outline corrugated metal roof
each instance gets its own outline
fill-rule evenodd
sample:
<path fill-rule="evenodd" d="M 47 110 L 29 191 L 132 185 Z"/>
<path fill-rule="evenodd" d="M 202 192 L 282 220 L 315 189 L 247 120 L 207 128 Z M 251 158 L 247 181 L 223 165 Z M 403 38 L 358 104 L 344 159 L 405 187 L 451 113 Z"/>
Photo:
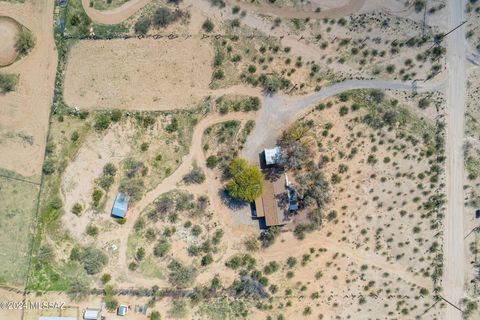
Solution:
<path fill-rule="evenodd" d="M 83 318 L 86 320 L 96 320 L 100 319 L 101 315 L 101 310 L 99 309 L 86 309 L 84 313 Z"/>
<path fill-rule="evenodd" d="M 128 206 L 129 199 L 128 195 L 125 195 L 119 192 L 116 197 L 112 210 L 111 214 L 116 217 L 123 218 L 127 215 L 126 214 Z"/>
<path fill-rule="evenodd" d="M 278 146 L 272 149 L 265 149 L 264 152 L 266 165 L 272 165 L 280 163 L 282 158 L 282 152 L 281 147 Z"/>

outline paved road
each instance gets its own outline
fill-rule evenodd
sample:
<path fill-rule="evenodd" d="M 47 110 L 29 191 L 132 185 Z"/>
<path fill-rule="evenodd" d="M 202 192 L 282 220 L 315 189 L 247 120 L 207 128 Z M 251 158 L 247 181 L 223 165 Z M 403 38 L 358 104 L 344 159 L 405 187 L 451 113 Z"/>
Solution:
<path fill-rule="evenodd" d="M 467 45 L 465 36 L 466 32 L 464 25 L 447 37 L 447 69 L 448 73 L 447 86 L 447 106 L 446 149 L 447 207 L 445 223 L 444 245 L 445 269 L 443 283 L 443 293 L 446 299 L 457 305 L 464 294 L 465 266 L 464 241 L 464 203 L 463 185 L 464 179 L 464 168 L 463 149 L 465 96 L 466 86 L 466 49 Z M 465 0 L 448 0 L 448 26 L 451 30 L 465 20 Z M 447 305 L 445 320 L 459 320 L 463 317 L 460 312 L 451 306 Z"/>

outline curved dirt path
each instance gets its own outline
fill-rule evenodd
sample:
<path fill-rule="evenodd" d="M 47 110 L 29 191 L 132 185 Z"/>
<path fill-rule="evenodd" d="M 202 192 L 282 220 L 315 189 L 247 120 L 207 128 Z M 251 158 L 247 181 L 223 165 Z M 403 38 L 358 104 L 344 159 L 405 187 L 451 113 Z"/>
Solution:
<path fill-rule="evenodd" d="M 90 6 L 90 0 L 82 0 L 82 4 L 85 11 L 90 18 L 95 22 L 103 24 L 117 24 L 122 22 L 127 19 L 134 14 L 139 10 L 152 1 L 153 0 L 131 0 L 118 7 L 114 9 L 108 10 L 97 10 Z"/>
<path fill-rule="evenodd" d="M 210 126 L 230 120 L 246 121 L 251 120 L 256 120 L 255 128 L 248 138 L 243 154 L 253 162 L 258 161 L 258 154 L 264 147 L 274 143 L 282 129 L 287 126 L 303 113 L 309 110 L 312 105 L 344 91 L 356 89 L 386 89 L 408 91 L 412 91 L 412 84 L 394 81 L 378 80 L 350 80 L 329 86 L 313 94 L 306 96 L 285 97 L 276 95 L 263 97 L 261 111 L 247 113 L 241 112 L 235 112 L 224 115 L 216 114 L 208 116 L 200 121 L 194 129 L 189 153 L 183 157 L 181 165 L 171 175 L 166 178 L 154 189 L 146 193 L 142 199 L 130 208 L 127 222 L 119 231 L 121 240 L 119 246 L 119 264 L 125 270 L 126 274 L 136 279 L 138 278 L 126 268 L 127 264 L 127 257 L 128 237 L 139 214 L 160 195 L 174 189 L 185 190 L 197 194 L 206 194 L 210 200 L 211 209 L 216 212 L 223 212 L 229 210 L 220 198 L 219 191 L 222 187 L 221 182 L 215 179 L 213 172 L 206 168 L 202 144 L 203 132 Z M 182 177 L 190 171 L 194 162 L 205 172 L 207 180 L 203 184 L 185 186 L 182 182 Z M 394 272 L 400 275 L 404 275 L 406 280 L 412 282 L 419 281 L 406 271 L 399 268 Z M 421 92 L 438 89 L 437 83 L 424 87 L 416 89 Z M 225 214 L 222 218 L 228 226 L 234 223 L 233 216 Z M 390 268 L 390 264 L 380 259 L 374 264 L 381 268 Z M 214 93 L 237 92 L 227 88 Z M 245 92 L 258 93 L 258 90 L 254 91 L 246 88 Z M 342 252 L 349 253 L 355 253 L 344 248 Z M 423 286 L 429 287 L 425 281 L 421 281 Z M 364 262 L 365 258 L 356 257 Z"/>
<path fill-rule="evenodd" d="M 8 17 L 0 16 L 0 67 L 6 66 L 14 62 L 18 55 L 18 51 L 16 49 L 16 41 L 20 31 L 20 27 L 16 21 Z"/>
<path fill-rule="evenodd" d="M 227 209 L 217 194 L 221 183 L 212 178 L 212 173 L 206 168 L 202 144 L 203 133 L 209 127 L 216 124 L 231 120 L 235 120 L 246 121 L 255 119 L 256 113 L 252 112 L 248 113 L 240 112 L 235 112 L 224 115 L 216 114 L 208 116 L 200 121 L 195 128 L 192 137 L 189 154 L 183 157 L 181 165 L 171 175 L 166 178 L 154 189 L 146 193 L 142 199 L 130 208 L 128 218 L 126 223 L 119 231 L 122 235 L 119 247 L 119 262 L 122 267 L 127 267 L 127 249 L 128 237 L 139 214 L 159 196 L 164 193 L 176 189 L 186 190 L 195 193 L 208 195 L 210 199 L 212 209 L 218 212 L 220 209 Z M 194 161 L 203 170 L 207 177 L 207 181 L 200 185 L 181 185 L 183 176 L 191 171 Z M 227 224 L 232 222 L 226 214 L 225 216 Z"/>
<path fill-rule="evenodd" d="M 307 18 L 315 19 L 330 18 L 338 18 L 352 14 L 360 10 L 367 0 L 351 0 L 345 5 L 319 12 L 311 11 L 307 11 L 300 8 L 291 8 L 293 7 L 281 8 L 265 4 L 257 5 L 243 1 L 233 0 L 225 0 L 229 5 L 233 6 L 235 5 L 249 12 L 257 14 L 273 15 L 283 18 L 298 18 L 302 19 Z M 125 20 L 152 1 L 153 0 L 131 0 L 114 9 L 108 10 L 98 10 L 90 6 L 90 0 L 82 0 L 83 7 L 88 16 L 95 22 L 105 24 L 117 24 Z"/>
<path fill-rule="evenodd" d="M 236 0 L 226 0 L 226 2 L 232 6 L 235 5 L 248 12 L 252 13 L 277 16 L 277 17 L 290 19 L 295 18 L 303 19 L 308 18 L 314 19 L 333 18 L 340 18 L 354 13 L 360 10 L 367 0 L 351 0 L 346 4 L 342 6 L 318 12 L 312 11 L 307 11 L 300 8 L 286 7 L 282 8 L 264 3 L 260 4 L 256 4 L 248 2 Z"/>

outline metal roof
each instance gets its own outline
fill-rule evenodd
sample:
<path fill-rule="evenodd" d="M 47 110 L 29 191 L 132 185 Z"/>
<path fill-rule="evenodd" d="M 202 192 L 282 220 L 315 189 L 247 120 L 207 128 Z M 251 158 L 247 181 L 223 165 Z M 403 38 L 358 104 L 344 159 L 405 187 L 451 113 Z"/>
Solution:
<path fill-rule="evenodd" d="M 128 195 L 125 195 L 119 192 L 116 197 L 112 210 L 111 215 L 115 217 L 122 218 L 124 218 L 126 215 L 129 199 Z"/>
<path fill-rule="evenodd" d="M 88 320 L 97 320 L 101 318 L 101 310 L 99 309 L 86 309 L 83 316 L 83 319 Z"/>
<path fill-rule="evenodd" d="M 282 158 L 282 152 L 281 147 L 278 146 L 272 149 L 266 149 L 264 150 L 265 158 L 266 165 L 272 165 L 280 163 Z"/>

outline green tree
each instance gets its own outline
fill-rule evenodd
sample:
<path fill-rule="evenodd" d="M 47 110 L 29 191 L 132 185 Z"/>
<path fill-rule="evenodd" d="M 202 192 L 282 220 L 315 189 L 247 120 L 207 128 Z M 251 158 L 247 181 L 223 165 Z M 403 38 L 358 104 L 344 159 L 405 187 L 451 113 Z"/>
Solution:
<path fill-rule="evenodd" d="M 214 27 L 214 26 L 213 22 L 209 19 L 207 18 L 202 25 L 202 29 L 206 32 L 208 32 L 208 33 L 213 31 Z"/>
<path fill-rule="evenodd" d="M 263 176 L 258 166 L 251 165 L 244 159 L 240 158 L 236 158 L 230 163 L 229 172 L 232 178 L 227 185 L 227 189 L 230 195 L 235 198 L 246 201 L 253 201 L 263 193 Z"/>
<path fill-rule="evenodd" d="M 23 28 L 20 33 L 16 44 L 16 47 L 20 54 L 23 55 L 27 54 L 34 46 L 35 45 L 35 41 L 33 36 L 31 32 L 24 28 Z"/>

